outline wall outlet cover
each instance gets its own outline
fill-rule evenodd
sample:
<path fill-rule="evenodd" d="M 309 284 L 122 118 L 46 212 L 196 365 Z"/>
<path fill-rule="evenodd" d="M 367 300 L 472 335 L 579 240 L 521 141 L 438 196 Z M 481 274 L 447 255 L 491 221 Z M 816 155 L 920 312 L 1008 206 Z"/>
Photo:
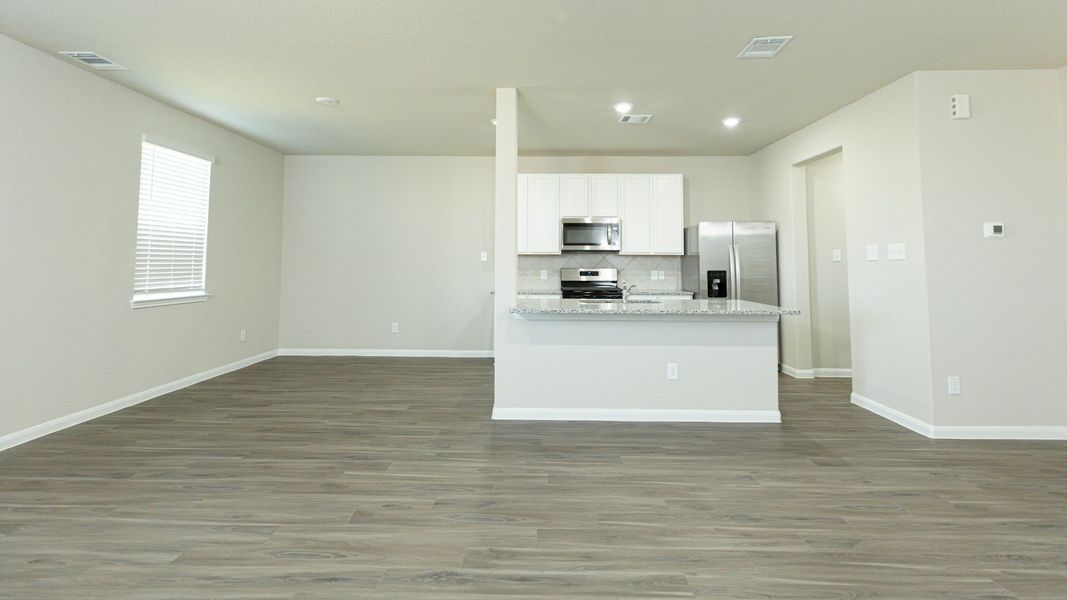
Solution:
<path fill-rule="evenodd" d="M 832 252 L 832 258 L 833 262 L 841 262 L 842 260 L 842 251 L 839 249 L 834 249 Z"/>
<path fill-rule="evenodd" d="M 547 280 L 548 278 L 548 271 L 544 269 L 540 270 L 540 279 L 543 280 Z"/>
<path fill-rule="evenodd" d="M 480 261 L 485 262 L 487 262 L 488 258 L 488 252 L 486 251 L 481 251 L 480 256 Z"/>
<path fill-rule="evenodd" d="M 878 245 L 866 245 L 866 261 L 879 261 L 879 249 Z"/>
<path fill-rule="evenodd" d="M 949 376 L 947 379 L 947 393 L 950 395 L 960 395 L 961 391 L 960 376 Z"/>
<path fill-rule="evenodd" d="M 396 335 L 399 331 L 399 323 L 394 321 L 391 325 L 391 332 Z"/>
<path fill-rule="evenodd" d="M 677 363 L 667 363 L 667 380 L 674 381 L 678 380 L 679 376 Z"/>

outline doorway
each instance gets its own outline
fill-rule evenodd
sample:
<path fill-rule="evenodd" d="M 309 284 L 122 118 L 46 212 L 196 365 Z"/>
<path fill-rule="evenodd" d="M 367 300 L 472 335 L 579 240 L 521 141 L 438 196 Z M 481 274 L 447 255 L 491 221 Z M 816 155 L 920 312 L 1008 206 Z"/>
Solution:
<path fill-rule="evenodd" d="M 846 233 L 846 196 L 844 188 L 844 153 L 840 150 L 804 164 L 807 211 L 808 260 L 811 327 L 811 367 L 813 377 L 851 377 L 851 357 L 847 242 Z"/>

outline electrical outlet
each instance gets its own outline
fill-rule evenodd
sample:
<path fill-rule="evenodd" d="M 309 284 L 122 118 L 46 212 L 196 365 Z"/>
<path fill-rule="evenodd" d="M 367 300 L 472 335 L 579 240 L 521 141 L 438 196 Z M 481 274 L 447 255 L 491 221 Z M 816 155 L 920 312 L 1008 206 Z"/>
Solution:
<path fill-rule="evenodd" d="M 866 245 L 866 261 L 879 261 L 879 249 L 878 245 Z"/>
<path fill-rule="evenodd" d="M 679 380 L 678 363 L 667 363 L 667 371 L 666 376 L 667 380 L 674 381 Z"/>
<path fill-rule="evenodd" d="M 834 249 L 832 252 L 832 258 L 833 262 L 841 262 L 842 260 L 842 251 L 839 249 Z"/>
<path fill-rule="evenodd" d="M 652 270 L 651 273 L 651 279 L 653 280 L 657 280 L 658 278 L 658 271 L 654 270 Z"/>
<path fill-rule="evenodd" d="M 247 338 L 247 335 L 246 330 L 242 329 L 239 333 L 239 338 L 241 342 L 246 342 Z"/>
<path fill-rule="evenodd" d="M 961 395 L 961 385 L 959 376 L 949 376 L 947 379 L 947 393 L 950 395 Z"/>
<path fill-rule="evenodd" d="M 664 280 L 665 278 L 665 273 L 663 270 L 659 270 L 658 273 L 658 279 L 660 280 Z"/>
<path fill-rule="evenodd" d="M 483 262 L 487 262 L 488 258 L 488 252 L 486 251 L 481 251 L 480 256 L 480 261 Z"/>
<path fill-rule="evenodd" d="M 394 321 L 391 325 L 391 333 L 395 334 L 399 333 L 399 323 Z"/>
<path fill-rule="evenodd" d="M 540 271 L 540 279 L 543 280 L 547 280 L 548 278 L 548 271 L 543 269 L 541 270 Z"/>

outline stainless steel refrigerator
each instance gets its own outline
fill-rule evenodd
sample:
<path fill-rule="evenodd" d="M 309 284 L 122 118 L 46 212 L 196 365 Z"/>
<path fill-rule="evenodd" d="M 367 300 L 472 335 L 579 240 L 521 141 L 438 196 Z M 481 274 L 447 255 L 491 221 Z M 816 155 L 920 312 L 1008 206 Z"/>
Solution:
<path fill-rule="evenodd" d="M 685 229 L 685 253 L 682 259 L 682 284 L 684 289 L 695 292 L 695 298 L 715 298 L 738 299 L 779 306 L 777 263 L 777 230 L 775 222 L 727 222 L 703 222 Z"/>

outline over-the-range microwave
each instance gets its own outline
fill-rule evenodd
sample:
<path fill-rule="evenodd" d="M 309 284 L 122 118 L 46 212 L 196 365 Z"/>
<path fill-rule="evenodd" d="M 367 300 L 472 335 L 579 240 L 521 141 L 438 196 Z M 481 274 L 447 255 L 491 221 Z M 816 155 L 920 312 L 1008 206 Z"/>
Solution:
<path fill-rule="evenodd" d="M 610 218 L 587 217 L 583 218 L 567 218 L 561 219 L 561 251 L 583 251 L 616 252 L 621 250 L 620 223 L 619 218 Z"/>

